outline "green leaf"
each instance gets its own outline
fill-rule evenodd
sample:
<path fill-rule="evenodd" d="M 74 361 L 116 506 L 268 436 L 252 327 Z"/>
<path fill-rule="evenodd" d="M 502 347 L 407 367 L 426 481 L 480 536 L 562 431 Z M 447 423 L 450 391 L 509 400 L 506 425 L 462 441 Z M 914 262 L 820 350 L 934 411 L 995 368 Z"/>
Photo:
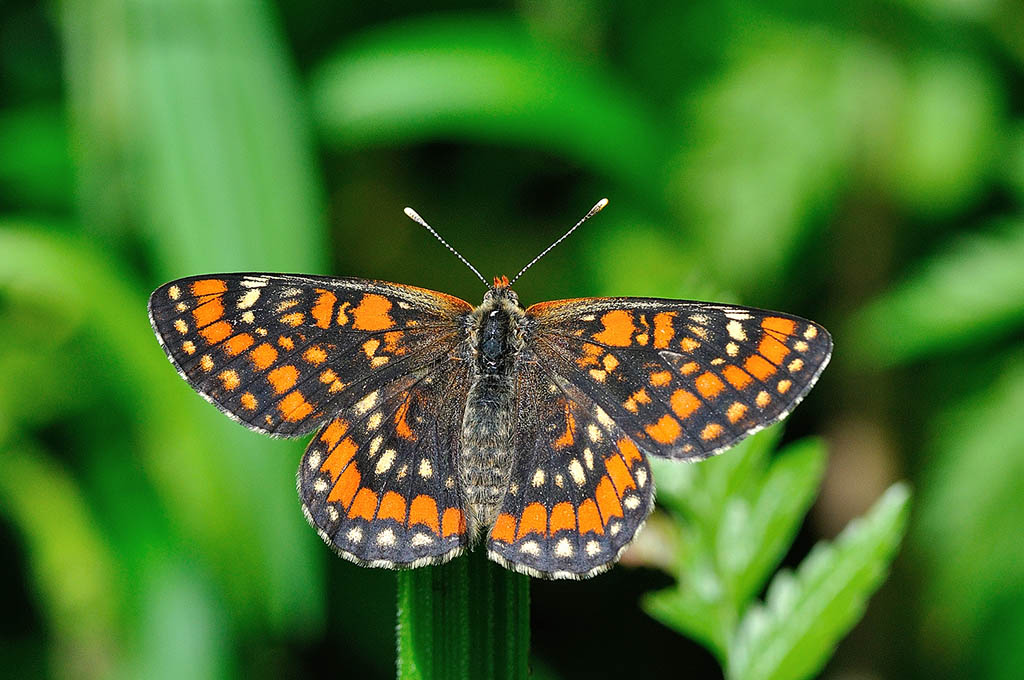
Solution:
<path fill-rule="evenodd" d="M 649 193 L 651 173 L 660 167 L 663 157 L 658 130 L 639 99 L 603 72 L 573 61 L 533 37 L 520 23 L 506 18 L 462 17 L 409 20 L 369 32 L 327 60 L 313 77 L 311 88 L 316 116 L 329 142 L 347 148 L 376 144 L 405 144 L 434 138 L 452 138 L 498 143 L 530 145 L 567 156 L 602 174 Z"/>
<path fill-rule="evenodd" d="M 768 471 L 751 498 L 733 497 L 727 503 L 717 538 L 717 562 L 729 587 L 736 607 L 739 611 L 761 588 L 764 582 L 785 555 L 815 497 L 824 472 L 827 454 L 824 443 L 817 439 L 804 439 L 783 450 L 772 462 Z"/>
<path fill-rule="evenodd" d="M 853 521 L 833 543 L 821 542 L 814 548 L 795 573 L 781 571 L 771 583 L 764 604 L 752 607 L 746 612 L 729 649 L 728 677 L 733 680 L 801 680 L 817 673 L 831 655 L 836 644 L 861 617 L 869 597 L 883 581 L 905 530 L 909 509 L 910 490 L 900 482 L 892 486 L 864 517 Z"/>
<path fill-rule="evenodd" d="M 907 279 L 864 308 L 848 326 L 849 346 L 860 353 L 858 359 L 877 365 L 899 364 L 942 352 L 965 347 L 995 336 L 1005 335 L 1024 324 L 1024 236 L 1024 221 L 1008 221 L 986 232 L 967 235 L 959 238 L 941 253 L 934 256 Z"/>

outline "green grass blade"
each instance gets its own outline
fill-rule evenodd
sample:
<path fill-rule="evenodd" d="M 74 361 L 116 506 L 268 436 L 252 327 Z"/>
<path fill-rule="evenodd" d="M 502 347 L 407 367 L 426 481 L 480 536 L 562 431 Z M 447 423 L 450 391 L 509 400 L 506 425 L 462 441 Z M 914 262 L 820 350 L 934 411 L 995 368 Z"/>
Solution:
<path fill-rule="evenodd" d="M 892 486 L 863 518 L 853 521 L 833 543 L 820 542 L 801 564 L 796 573 L 780 572 L 770 585 L 764 605 L 756 605 L 746 612 L 729 650 L 727 677 L 733 680 L 801 680 L 817 673 L 828 659 L 839 640 L 861 618 L 868 599 L 884 579 L 904 533 L 909 512 L 910 490 L 901 483 Z"/>

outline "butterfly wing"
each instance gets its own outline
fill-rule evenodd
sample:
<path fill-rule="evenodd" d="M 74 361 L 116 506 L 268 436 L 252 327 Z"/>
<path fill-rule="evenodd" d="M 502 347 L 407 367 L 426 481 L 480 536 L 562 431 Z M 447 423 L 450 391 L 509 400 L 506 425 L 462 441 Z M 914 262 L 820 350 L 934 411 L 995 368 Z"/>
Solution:
<path fill-rule="evenodd" d="M 653 486 L 647 461 L 630 437 L 584 392 L 525 349 L 517 378 L 516 429 L 512 445 L 517 454 L 510 485 L 497 519 L 486 541 L 490 559 L 522 573 L 548 578 L 586 578 L 611 567 L 634 536 L 653 507 Z"/>
<path fill-rule="evenodd" d="M 234 419 L 256 431 L 279 436 L 300 436 L 323 424 L 330 415 L 401 376 L 450 353 L 464 338 L 458 319 L 473 309 L 467 302 L 439 293 L 409 286 L 360 279 L 268 274 L 218 274 L 180 279 L 161 286 L 150 296 L 149 311 L 152 326 L 171 362 L 196 391 Z"/>
<path fill-rule="evenodd" d="M 473 308 L 457 298 L 414 287 L 368 280 L 268 274 L 219 274 L 175 280 L 154 291 L 149 304 L 151 323 L 173 365 L 196 390 L 230 416 L 254 430 L 275 435 L 298 436 L 319 427 L 299 466 L 297 484 L 305 515 L 326 543 L 346 559 L 373 566 L 402 567 L 445 561 L 459 554 L 466 544 L 465 520 L 454 478 L 468 380 L 467 369 L 458 350 L 466 335 L 460 320 Z"/>
<path fill-rule="evenodd" d="M 297 486 L 303 505 L 303 512 L 323 540 L 341 556 L 362 565 L 395 568 L 445 562 L 462 552 L 467 544 L 466 524 L 457 479 L 456 467 L 469 373 L 464 363 L 444 359 L 395 380 L 386 391 L 371 392 L 333 418 L 312 440 L 299 467 Z"/>
<path fill-rule="evenodd" d="M 812 387 L 830 359 L 833 340 L 821 325 L 791 315 L 751 308 L 696 302 L 638 298 L 593 298 L 549 302 L 531 306 L 526 312 L 531 325 L 529 346 L 543 364 L 584 393 L 642 449 L 652 454 L 674 458 L 699 459 L 719 453 L 749 435 L 785 417 Z"/>

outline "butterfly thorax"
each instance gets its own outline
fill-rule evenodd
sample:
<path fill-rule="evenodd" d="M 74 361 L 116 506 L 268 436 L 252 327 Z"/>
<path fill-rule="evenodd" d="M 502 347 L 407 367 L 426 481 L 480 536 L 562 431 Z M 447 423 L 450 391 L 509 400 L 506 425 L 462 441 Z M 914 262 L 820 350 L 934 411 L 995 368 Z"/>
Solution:
<path fill-rule="evenodd" d="M 493 525 L 505 496 L 514 460 L 512 445 L 515 367 L 524 344 L 526 318 L 515 293 L 506 287 L 497 287 L 488 291 L 481 305 L 469 315 L 465 358 L 471 365 L 471 382 L 463 418 L 462 445 L 458 466 L 461 484 L 466 500 L 469 535 L 475 537 Z"/>

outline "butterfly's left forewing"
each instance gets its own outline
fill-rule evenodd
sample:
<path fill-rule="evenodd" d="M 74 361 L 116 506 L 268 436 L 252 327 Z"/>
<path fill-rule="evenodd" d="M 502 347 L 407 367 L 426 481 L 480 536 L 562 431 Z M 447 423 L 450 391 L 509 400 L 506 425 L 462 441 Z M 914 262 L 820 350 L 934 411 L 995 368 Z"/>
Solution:
<path fill-rule="evenodd" d="M 830 359 L 832 339 L 821 325 L 791 315 L 744 307 L 696 302 L 638 298 L 589 298 L 536 304 L 527 309 L 531 349 L 546 366 L 589 397 L 646 452 L 673 458 L 698 459 L 719 453 L 752 433 L 785 417 L 811 388 Z"/>
<path fill-rule="evenodd" d="M 321 425 L 331 414 L 405 374 L 447 355 L 465 338 L 459 319 L 473 308 L 455 297 L 415 287 L 361 279 L 271 274 L 218 274 L 180 279 L 161 286 L 150 296 L 149 309 L 152 326 L 170 360 L 194 389 L 234 419 L 254 430 L 280 436 L 300 436 Z"/>

